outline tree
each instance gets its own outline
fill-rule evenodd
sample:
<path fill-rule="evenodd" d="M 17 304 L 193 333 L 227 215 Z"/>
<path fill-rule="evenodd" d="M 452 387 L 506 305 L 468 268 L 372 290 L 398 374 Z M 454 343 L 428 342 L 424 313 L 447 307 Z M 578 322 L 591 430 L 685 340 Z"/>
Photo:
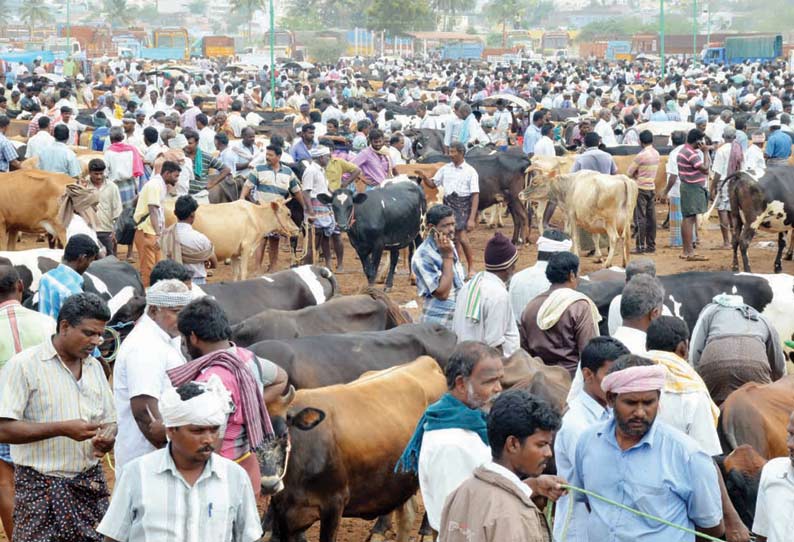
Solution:
<path fill-rule="evenodd" d="M 30 35 L 32 36 L 33 32 L 33 28 L 39 24 L 43 24 L 52 21 L 52 15 L 49 7 L 45 4 L 43 0 L 28 0 L 22 3 L 20 11 L 20 19 L 28 25 Z"/>
<path fill-rule="evenodd" d="M 501 25 L 502 34 L 501 43 L 501 47 L 507 47 L 507 32 L 508 26 L 512 28 L 512 24 L 521 13 L 528 11 L 537 4 L 537 0 L 490 0 L 484 7 L 483 12 L 489 22 Z"/>
<path fill-rule="evenodd" d="M 156 4 L 152 3 L 144 6 L 138 11 L 137 17 L 140 21 L 152 24 L 158 23 L 160 20 L 160 16 Z"/>
<path fill-rule="evenodd" d="M 127 4 L 127 0 L 103 0 L 102 13 L 110 21 L 112 26 L 116 27 L 121 26 L 127 26 L 135 19 L 132 8 Z"/>
<path fill-rule="evenodd" d="M 366 27 L 372 30 L 385 30 L 389 35 L 394 36 L 409 30 L 419 30 L 432 29 L 434 25 L 429 5 L 426 0 L 373 0 L 365 12 L 367 17 Z"/>
<path fill-rule="evenodd" d="M 430 6 L 432 10 L 441 15 L 443 30 L 448 31 L 451 29 L 451 24 L 453 19 L 456 15 L 470 10 L 475 7 L 475 0 L 431 0 Z"/>
<path fill-rule="evenodd" d="M 206 15 L 208 5 L 207 0 L 191 0 L 190 4 L 189 4 L 188 8 L 191 13 L 195 15 Z"/>
<path fill-rule="evenodd" d="M 365 25 L 364 7 L 361 0 L 289 0 L 286 15 L 282 20 L 285 27 L 291 30 L 309 30 L 335 28 L 348 28 Z"/>
<path fill-rule="evenodd" d="M 247 37 L 249 41 L 252 39 L 252 21 L 254 13 L 258 10 L 266 11 L 266 7 L 265 0 L 233 0 L 232 5 L 232 9 L 234 12 L 244 14 L 247 19 Z"/>

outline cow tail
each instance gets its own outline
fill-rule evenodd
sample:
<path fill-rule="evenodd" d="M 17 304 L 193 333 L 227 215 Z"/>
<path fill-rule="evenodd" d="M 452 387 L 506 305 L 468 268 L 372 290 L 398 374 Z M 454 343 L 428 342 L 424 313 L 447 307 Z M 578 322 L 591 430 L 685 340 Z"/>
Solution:
<path fill-rule="evenodd" d="M 629 213 L 629 207 L 633 191 L 630 188 L 630 183 L 636 185 L 634 181 L 628 178 L 624 182 L 625 200 L 626 204 L 625 213 L 626 215 L 624 224 L 623 235 L 623 242 L 626 244 L 631 242 L 631 226 L 633 222 L 633 212 Z M 637 195 L 634 192 L 634 201 L 636 207 Z"/>
<path fill-rule="evenodd" d="M 380 289 L 368 286 L 359 291 L 359 295 L 366 295 L 377 301 L 384 303 L 387 311 L 387 330 L 400 325 L 412 322 L 410 318 L 393 299 Z"/>

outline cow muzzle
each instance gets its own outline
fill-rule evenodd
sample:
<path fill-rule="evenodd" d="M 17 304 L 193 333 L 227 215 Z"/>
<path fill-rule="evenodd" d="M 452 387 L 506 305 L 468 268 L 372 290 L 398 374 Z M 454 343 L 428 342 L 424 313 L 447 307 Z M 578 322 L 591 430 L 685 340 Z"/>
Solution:
<path fill-rule="evenodd" d="M 264 443 L 256 452 L 257 458 L 259 462 L 261 470 L 260 484 L 262 495 L 274 495 L 280 492 L 284 489 L 284 478 L 286 477 L 291 451 L 291 442 L 288 434 L 285 436 L 273 439 Z"/>

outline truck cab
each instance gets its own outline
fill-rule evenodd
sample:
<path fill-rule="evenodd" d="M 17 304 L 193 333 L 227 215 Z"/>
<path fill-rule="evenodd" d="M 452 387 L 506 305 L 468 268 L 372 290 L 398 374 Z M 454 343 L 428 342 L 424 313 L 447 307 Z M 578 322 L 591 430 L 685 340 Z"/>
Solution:
<path fill-rule="evenodd" d="M 703 49 L 701 56 L 701 60 L 704 65 L 720 64 L 724 64 L 726 61 L 726 52 L 724 47 L 707 47 Z"/>

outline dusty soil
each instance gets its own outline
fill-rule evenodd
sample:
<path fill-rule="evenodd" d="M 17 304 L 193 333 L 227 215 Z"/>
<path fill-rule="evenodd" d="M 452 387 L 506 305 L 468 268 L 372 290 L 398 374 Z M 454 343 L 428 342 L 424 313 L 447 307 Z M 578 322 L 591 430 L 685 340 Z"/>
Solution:
<path fill-rule="evenodd" d="M 650 256 L 655 260 L 659 275 L 690 271 L 705 271 L 730 270 L 732 251 L 719 248 L 722 242 L 716 217 L 700 231 L 701 242 L 698 252 L 710 258 L 705 262 L 687 262 L 678 258 L 682 250 L 669 248 L 669 231 L 659 229 L 657 235 L 657 252 Z M 759 273 L 772 273 L 776 246 L 776 236 L 760 233 L 754 240 L 749 253 L 753 271 Z M 336 276 L 343 294 L 352 294 L 367 284 L 353 247 L 345 243 L 345 273 Z M 356 519 L 343 519 L 337 540 L 341 542 L 365 542 L 373 522 Z M 391 296 L 402 305 L 417 300 L 415 287 L 409 283 L 406 266 L 400 263 Z M 475 270 L 483 269 L 483 253 L 486 242 L 496 232 L 481 225 L 471 234 L 474 250 Z M 538 232 L 534 229 L 531 236 L 532 244 L 521 247 L 519 253 L 518 270 L 535 263 L 537 250 L 534 244 Z M 209 281 L 231 280 L 231 266 L 221 265 Z M 582 273 L 588 273 L 603 267 L 593 259 L 584 257 L 582 261 Z M 37 243 L 34 236 L 26 236 L 18 249 L 42 247 L 44 243 Z M 308 541 L 315 542 L 319 541 L 319 522 L 308 533 Z M 783 273 L 794 273 L 794 262 L 783 261 Z M 510 220 L 506 218 L 505 226 L 499 230 L 508 236 L 513 235 Z M 658 224 L 663 222 L 666 208 L 657 204 Z M 290 259 L 286 252 L 280 255 L 281 268 L 286 268 Z M 421 518 L 421 509 L 415 521 L 413 532 L 415 540 Z M 113 473 L 104 465 L 109 482 L 113 483 Z M 759 243 L 766 244 L 774 240 L 771 247 L 761 247 Z M 614 260 L 614 265 L 621 265 L 620 256 Z M 0 533 L 0 542 L 8 540 L 4 534 Z M 257 273 L 252 266 L 249 271 L 254 277 Z M 414 309 L 409 311 L 416 317 L 418 310 Z"/>

